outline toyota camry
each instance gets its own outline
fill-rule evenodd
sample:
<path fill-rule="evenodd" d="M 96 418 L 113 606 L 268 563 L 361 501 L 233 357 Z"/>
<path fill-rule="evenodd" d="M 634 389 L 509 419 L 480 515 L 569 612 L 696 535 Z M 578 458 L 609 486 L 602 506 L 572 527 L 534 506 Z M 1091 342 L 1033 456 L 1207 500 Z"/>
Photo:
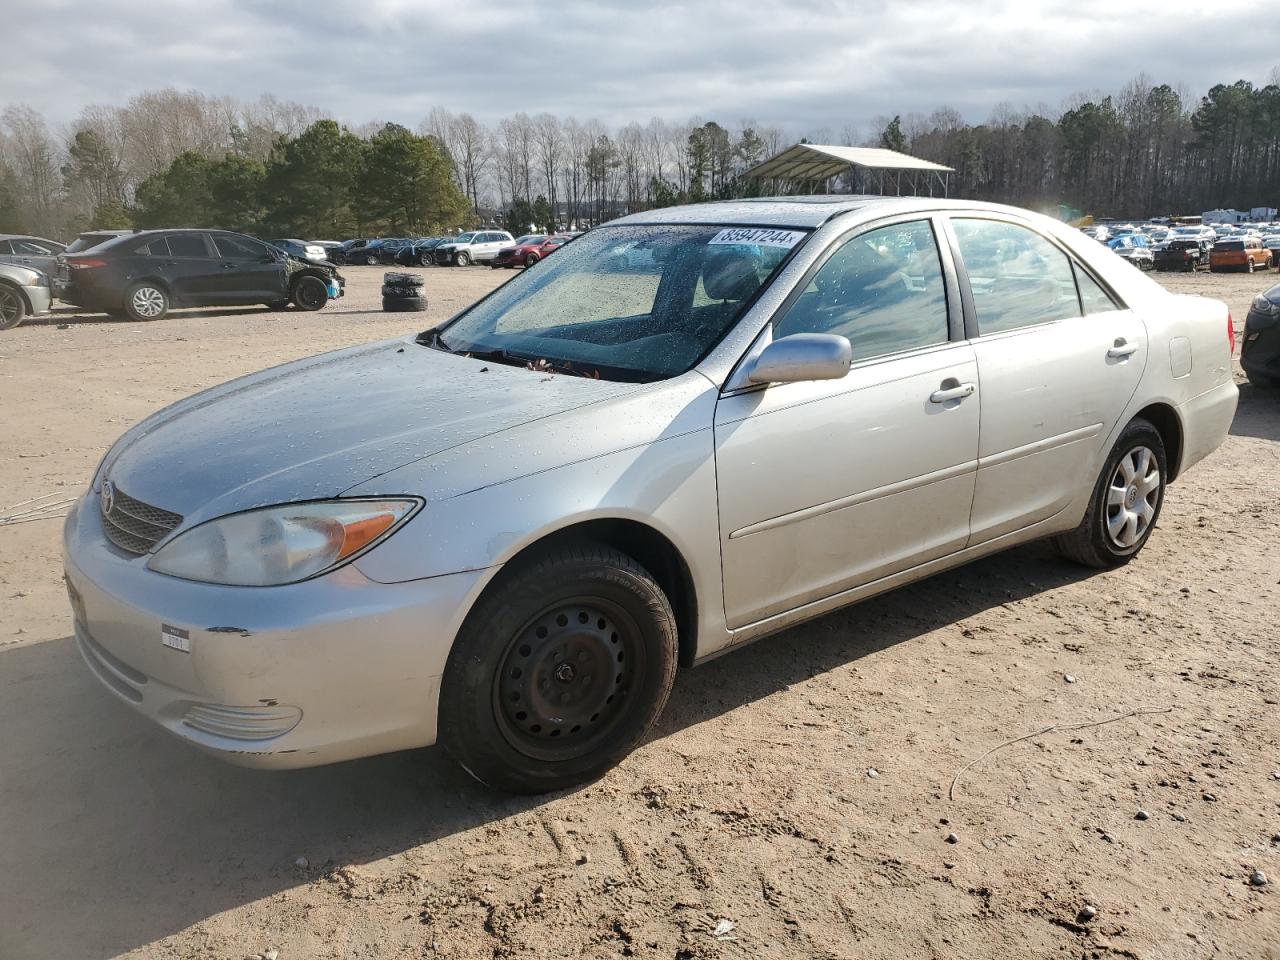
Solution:
<path fill-rule="evenodd" d="M 596 778 L 639 743 L 664 707 L 677 670 L 847 604 L 1017 544 L 1048 537 L 1066 559 L 1101 569 L 1129 563 L 1155 531 L 1169 486 L 1222 442 L 1236 409 L 1231 318 L 1220 301 L 1171 294 L 1079 232 L 1024 210 L 970 202 L 838 196 L 729 201 L 638 213 L 594 229 L 436 328 L 269 368 L 186 399 L 133 426 L 107 453 L 65 526 L 65 566 L 79 651 L 106 688 L 178 737 L 235 763 L 292 768 L 441 743 L 472 775 L 497 788 L 531 793 Z"/>

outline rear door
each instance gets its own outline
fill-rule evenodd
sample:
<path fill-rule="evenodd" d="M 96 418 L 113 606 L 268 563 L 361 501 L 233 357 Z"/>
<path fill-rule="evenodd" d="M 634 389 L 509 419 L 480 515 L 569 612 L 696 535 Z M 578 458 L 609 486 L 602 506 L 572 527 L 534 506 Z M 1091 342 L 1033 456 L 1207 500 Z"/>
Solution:
<path fill-rule="evenodd" d="M 222 279 L 222 267 L 211 242 L 204 232 L 190 231 L 170 234 L 166 236 L 169 255 L 161 264 L 160 274 L 165 277 L 175 298 L 188 305 L 210 304 L 219 302 L 217 297 Z"/>
<path fill-rule="evenodd" d="M 282 257 L 262 242 L 243 235 L 216 232 L 210 235 L 220 261 L 220 279 L 217 293 L 222 303 L 267 303 L 285 297 L 285 263 Z"/>
<path fill-rule="evenodd" d="M 966 309 L 966 325 L 975 353 L 982 396 L 977 481 L 971 520 L 971 545 L 981 543 L 1055 516 L 1095 480 L 1111 432 L 1135 391 L 1148 358 L 1145 324 L 1061 247 L 1022 221 L 995 215 L 958 213 L 950 218 Z"/>

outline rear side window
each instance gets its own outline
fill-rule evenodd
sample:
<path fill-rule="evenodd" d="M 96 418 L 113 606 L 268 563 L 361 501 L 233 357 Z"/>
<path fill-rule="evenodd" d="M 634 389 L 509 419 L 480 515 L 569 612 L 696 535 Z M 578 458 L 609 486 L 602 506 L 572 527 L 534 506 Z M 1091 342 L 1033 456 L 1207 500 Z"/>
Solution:
<path fill-rule="evenodd" d="M 15 240 L 11 242 L 15 254 L 26 255 L 46 256 L 51 255 L 55 252 L 51 247 L 28 240 Z"/>
<path fill-rule="evenodd" d="M 230 235 L 216 234 L 213 237 L 215 247 L 220 257 L 227 259 L 261 259 L 267 255 L 267 246 L 247 238 Z"/>
<path fill-rule="evenodd" d="M 774 338 L 799 333 L 829 333 L 848 337 L 855 361 L 942 343 L 948 341 L 948 315 L 944 281 L 937 245 L 929 222 L 921 220 L 875 229 L 846 241 L 820 268 L 804 291 L 775 325 Z"/>
<path fill-rule="evenodd" d="M 169 251 L 172 256 L 177 257 L 203 258 L 209 256 L 208 248 L 204 237 L 197 234 L 179 234 L 168 236 Z"/>
<path fill-rule="evenodd" d="M 980 336 L 1079 316 L 1080 308 L 1071 262 L 1064 253 L 1035 231 L 1020 225 L 1001 221 L 978 219 L 955 219 L 953 223 L 973 297 Z"/>
<path fill-rule="evenodd" d="M 160 237 L 140 247 L 138 252 L 144 255 L 159 257 L 166 257 L 170 256 L 168 241 L 167 237 Z"/>
<path fill-rule="evenodd" d="M 1083 315 L 1089 315 L 1123 309 L 1121 305 L 1117 302 L 1082 268 L 1077 264 L 1073 264 L 1081 302 Z"/>

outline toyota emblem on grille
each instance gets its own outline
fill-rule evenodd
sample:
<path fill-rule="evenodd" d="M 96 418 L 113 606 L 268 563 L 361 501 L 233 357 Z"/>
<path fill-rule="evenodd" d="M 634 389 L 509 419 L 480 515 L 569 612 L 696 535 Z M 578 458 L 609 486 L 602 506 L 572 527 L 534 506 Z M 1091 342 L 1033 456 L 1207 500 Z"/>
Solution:
<path fill-rule="evenodd" d="M 115 492 L 114 485 L 108 480 L 103 482 L 100 497 L 100 505 L 103 515 L 109 515 L 112 511 L 114 506 Z"/>

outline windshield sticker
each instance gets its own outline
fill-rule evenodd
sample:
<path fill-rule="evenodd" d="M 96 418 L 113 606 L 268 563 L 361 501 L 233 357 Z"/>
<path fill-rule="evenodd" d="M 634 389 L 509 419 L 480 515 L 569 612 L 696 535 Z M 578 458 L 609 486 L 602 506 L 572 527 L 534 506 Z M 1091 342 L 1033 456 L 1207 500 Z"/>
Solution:
<path fill-rule="evenodd" d="M 709 241 L 709 245 L 726 244 L 747 244 L 787 248 L 793 247 L 805 237 L 804 232 L 761 228 L 729 228 L 719 232 Z"/>

